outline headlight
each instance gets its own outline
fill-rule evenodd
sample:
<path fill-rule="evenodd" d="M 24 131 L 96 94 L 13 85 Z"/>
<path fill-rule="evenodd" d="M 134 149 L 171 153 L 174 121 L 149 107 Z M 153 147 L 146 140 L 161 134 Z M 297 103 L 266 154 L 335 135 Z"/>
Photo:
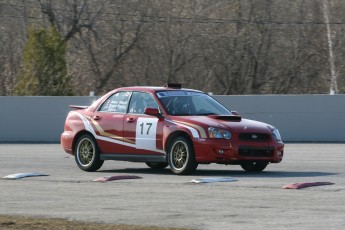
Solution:
<path fill-rule="evenodd" d="M 209 138 L 218 138 L 231 139 L 231 133 L 228 131 L 221 129 L 213 127 L 209 127 L 208 130 Z"/>
<path fill-rule="evenodd" d="M 282 139 L 278 129 L 275 129 L 271 132 L 273 133 L 273 137 L 274 137 L 276 141 L 282 141 Z"/>

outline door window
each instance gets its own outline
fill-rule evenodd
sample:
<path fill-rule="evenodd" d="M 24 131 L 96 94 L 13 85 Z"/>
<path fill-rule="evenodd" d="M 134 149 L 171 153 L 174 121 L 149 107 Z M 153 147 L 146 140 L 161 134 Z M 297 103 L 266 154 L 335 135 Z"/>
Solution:
<path fill-rule="evenodd" d="M 138 114 L 144 114 L 145 107 L 146 108 L 158 108 L 158 105 L 154 98 L 150 94 L 142 92 L 133 92 L 131 100 L 129 106 L 129 113 Z"/>

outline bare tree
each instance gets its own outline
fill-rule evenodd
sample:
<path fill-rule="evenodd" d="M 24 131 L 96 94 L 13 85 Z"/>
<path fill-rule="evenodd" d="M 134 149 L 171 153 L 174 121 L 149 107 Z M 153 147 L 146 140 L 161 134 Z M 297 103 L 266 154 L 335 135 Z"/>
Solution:
<path fill-rule="evenodd" d="M 326 29 L 321 5 L 322 1 L 304 0 L 224 0 L 210 1 L 188 0 L 184 1 L 152 0 L 143 1 L 129 0 L 28 0 L 19 1 L 0 0 L 0 71 L 0 95 L 11 95 L 21 69 L 23 44 L 27 41 L 27 27 L 55 27 L 63 38 L 62 42 L 67 44 L 67 57 L 68 73 L 73 76 L 73 84 L 77 94 L 86 95 L 92 90 L 99 94 L 119 86 L 136 85 L 161 85 L 168 81 L 184 82 L 186 87 L 194 88 L 219 94 L 307 93 L 328 93 L 330 84 Z M 345 4 L 344 0 L 329 0 L 329 14 L 330 35 L 332 39 L 339 92 L 345 92 L 345 56 L 344 17 Z"/>
<path fill-rule="evenodd" d="M 63 42 L 67 42 L 71 39 L 75 37 L 76 34 L 80 34 L 83 30 L 92 31 L 95 24 L 104 11 L 106 1 L 101 1 L 93 2 L 85 0 L 65 0 L 61 1 L 43 0 L 37 0 L 41 10 L 43 16 L 43 20 L 48 22 L 51 26 L 56 28 L 61 34 L 64 37 Z"/>
<path fill-rule="evenodd" d="M 207 64 L 212 70 L 217 81 L 214 86 L 219 89 L 221 94 L 237 94 L 250 93 L 259 94 L 263 92 L 267 83 L 272 77 L 269 73 L 269 63 L 271 59 L 270 54 L 272 46 L 272 35 L 271 26 L 262 22 L 266 20 L 271 20 L 271 1 L 267 0 L 262 4 L 260 9 L 254 1 L 242 1 L 238 0 L 231 6 L 236 8 L 236 22 L 233 26 L 231 35 L 226 37 L 222 37 L 214 41 L 212 47 L 208 53 L 205 53 L 205 60 Z"/>
<path fill-rule="evenodd" d="M 126 5 L 123 2 L 121 6 L 114 4 L 108 6 L 102 17 L 94 26 L 94 31 L 89 31 L 79 36 L 77 41 L 73 42 L 74 48 L 73 46 L 74 51 L 82 50 L 81 56 L 85 59 L 78 63 L 89 67 L 83 73 L 90 76 L 87 80 L 90 84 L 89 90 L 94 91 L 98 94 L 111 89 L 117 86 L 122 86 L 126 84 L 126 74 L 121 73 L 124 67 L 123 63 L 128 57 L 134 48 L 135 48 L 143 33 L 144 22 L 142 20 L 142 16 L 132 4 Z M 79 54 L 75 55 L 71 54 L 71 58 L 79 58 Z M 134 17 L 129 20 L 129 16 Z"/>
<path fill-rule="evenodd" d="M 205 8 L 199 1 L 189 1 L 187 2 L 171 2 L 156 6 L 152 3 L 150 12 L 146 16 L 149 26 L 146 35 L 148 37 L 143 39 L 139 44 L 139 48 L 142 56 L 146 61 L 147 66 L 145 68 L 146 79 L 150 76 L 150 82 L 161 85 L 167 82 L 183 82 L 186 87 L 202 88 L 204 81 L 196 74 L 201 66 L 197 64 L 200 61 L 202 52 L 200 46 L 203 37 L 199 35 L 201 24 L 198 18 Z"/>

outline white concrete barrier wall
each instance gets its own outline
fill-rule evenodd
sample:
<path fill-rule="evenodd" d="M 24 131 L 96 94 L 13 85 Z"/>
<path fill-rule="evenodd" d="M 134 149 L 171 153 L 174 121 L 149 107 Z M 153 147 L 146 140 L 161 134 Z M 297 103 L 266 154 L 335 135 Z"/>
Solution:
<path fill-rule="evenodd" d="M 214 96 L 217 100 L 225 105 L 228 109 L 238 111 L 243 117 L 268 123 L 273 125 L 279 129 L 284 141 L 297 142 L 345 142 L 345 95 L 264 95 L 260 96 Z"/>
<path fill-rule="evenodd" d="M 29 97 L 0 97 L 0 142 L 59 142 L 61 133 L 63 132 L 64 122 L 67 114 L 70 110 L 69 105 L 73 104 L 82 105 L 90 105 L 95 98 L 91 97 L 45 97 L 35 96 Z"/>
<path fill-rule="evenodd" d="M 231 110 L 237 110 L 242 117 L 268 123 L 273 125 L 279 129 L 285 142 L 345 142 L 345 95 L 269 95 L 249 96 L 213 96 L 219 101 Z M 63 130 L 64 121 L 67 114 L 70 109 L 69 104 L 88 105 L 96 98 L 92 97 L 0 97 L 0 142 L 59 142 L 60 136 Z"/>

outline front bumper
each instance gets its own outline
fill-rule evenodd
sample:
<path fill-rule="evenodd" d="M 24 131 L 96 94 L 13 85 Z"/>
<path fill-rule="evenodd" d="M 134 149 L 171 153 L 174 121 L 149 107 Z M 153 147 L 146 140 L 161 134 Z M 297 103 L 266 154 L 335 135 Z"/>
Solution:
<path fill-rule="evenodd" d="M 194 140 L 194 147 L 196 159 L 197 163 L 218 163 L 229 164 L 244 161 L 265 161 L 273 163 L 278 163 L 282 161 L 284 154 L 284 143 L 282 142 L 268 141 L 270 142 L 247 142 L 235 141 L 219 139 L 204 139 L 200 140 Z"/>

